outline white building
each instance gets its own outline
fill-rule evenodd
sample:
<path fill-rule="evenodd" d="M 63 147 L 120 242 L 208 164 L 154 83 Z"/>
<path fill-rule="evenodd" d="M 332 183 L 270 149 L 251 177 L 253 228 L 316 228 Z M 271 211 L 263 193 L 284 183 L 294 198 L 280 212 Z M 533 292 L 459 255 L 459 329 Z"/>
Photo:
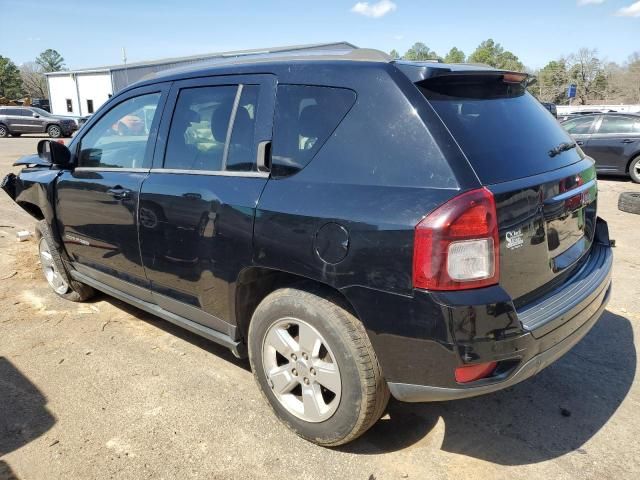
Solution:
<path fill-rule="evenodd" d="M 51 113 L 59 115 L 84 116 L 94 112 L 114 94 L 131 84 L 153 73 L 186 65 L 218 58 L 223 59 L 246 55 L 275 52 L 290 52 L 304 50 L 335 50 L 352 49 L 357 47 L 347 42 L 338 42 L 334 43 L 302 45 L 250 50 L 225 52 L 166 59 L 67 71 L 46 73 L 48 85 Z"/>

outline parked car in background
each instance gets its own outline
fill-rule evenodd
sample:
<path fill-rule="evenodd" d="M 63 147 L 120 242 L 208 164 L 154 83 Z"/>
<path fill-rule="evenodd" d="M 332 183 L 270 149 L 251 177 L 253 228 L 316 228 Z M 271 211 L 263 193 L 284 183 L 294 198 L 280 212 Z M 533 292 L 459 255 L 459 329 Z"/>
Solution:
<path fill-rule="evenodd" d="M 32 107 L 36 107 L 44 110 L 50 113 L 51 111 L 50 107 L 50 103 L 48 99 L 36 98 L 35 98 L 31 100 L 31 105 Z"/>
<path fill-rule="evenodd" d="M 635 183 L 640 183 L 640 114 L 609 113 L 579 115 L 563 122 L 562 125 L 571 135 L 584 152 L 595 160 L 597 171 L 606 174 L 628 175 Z"/>
<path fill-rule="evenodd" d="M 53 115 L 46 111 L 37 107 L 7 106 L 0 106 L 0 137 L 6 137 L 10 135 L 14 137 L 18 137 L 23 134 L 36 133 L 47 133 L 51 138 L 70 137 L 78 127 L 77 122 L 73 119 Z"/>
<path fill-rule="evenodd" d="M 549 110 L 552 115 L 556 118 L 558 117 L 557 113 L 557 109 L 555 104 L 554 103 L 546 102 L 541 102 L 544 107 L 548 110 Z"/>
<path fill-rule="evenodd" d="M 382 52 L 356 49 L 338 52 L 267 55 L 199 65 L 163 73 L 129 87 L 115 95 L 85 124 L 68 146 L 47 139 L 39 142 L 39 154 L 16 162 L 26 166 L 18 176 L 9 173 L 1 185 L 13 200 L 38 220 L 40 261 L 50 288 L 67 300 L 86 301 L 95 288 L 230 348 L 238 357 L 248 357 L 258 387 L 282 422 L 307 440 L 330 447 L 353 441 L 383 416 L 390 394 L 400 401 L 415 402 L 461 399 L 504 389 L 532 376 L 570 350 L 596 324 L 610 297 L 612 256 L 606 223 L 597 216 L 597 183 L 594 164 L 526 90 L 528 75 L 471 65 L 395 61 Z"/>

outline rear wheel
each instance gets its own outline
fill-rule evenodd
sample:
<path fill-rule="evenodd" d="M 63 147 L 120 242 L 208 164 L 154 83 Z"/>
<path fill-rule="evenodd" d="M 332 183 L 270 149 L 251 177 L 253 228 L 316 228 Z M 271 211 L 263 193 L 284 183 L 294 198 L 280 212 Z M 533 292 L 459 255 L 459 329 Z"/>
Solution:
<path fill-rule="evenodd" d="M 636 183 L 640 183 L 640 155 L 631 161 L 629 168 L 629 174 L 632 180 Z"/>
<path fill-rule="evenodd" d="M 0 138 L 4 138 L 8 136 L 9 135 L 9 131 L 7 127 L 4 125 L 0 124 Z"/>
<path fill-rule="evenodd" d="M 57 125 L 50 125 L 47 129 L 47 131 L 48 135 L 52 138 L 57 138 L 61 137 L 62 131 L 61 133 L 61 128 Z"/>
<path fill-rule="evenodd" d="M 46 222 L 43 220 L 37 223 L 36 232 L 38 239 L 38 244 L 40 261 L 44 276 L 51 289 L 60 296 L 71 301 L 80 302 L 92 297 L 95 291 L 91 287 L 76 281 L 71 278 L 66 269 L 59 253 L 55 246 L 49 227 Z"/>
<path fill-rule="evenodd" d="M 281 421 L 303 438 L 323 446 L 335 446 L 347 443 L 360 436 L 380 418 L 388 402 L 389 392 L 376 357 L 364 328 L 357 318 L 345 308 L 316 292 L 287 288 L 274 292 L 265 298 L 256 309 L 249 328 L 249 355 L 254 376 L 264 395 Z"/>

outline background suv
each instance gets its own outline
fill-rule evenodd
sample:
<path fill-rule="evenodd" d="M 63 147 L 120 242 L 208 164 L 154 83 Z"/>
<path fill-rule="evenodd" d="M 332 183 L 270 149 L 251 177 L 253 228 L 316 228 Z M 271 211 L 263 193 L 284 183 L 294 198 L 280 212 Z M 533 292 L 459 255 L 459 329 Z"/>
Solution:
<path fill-rule="evenodd" d="M 359 437 L 383 415 L 390 395 L 407 402 L 452 400 L 493 392 L 529 378 L 573 347 L 598 320 L 609 299 L 612 256 L 606 223 L 596 216 L 597 188 L 594 166 L 544 106 L 526 92 L 527 75 L 475 66 L 395 61 L 381 51 L 359 50 L 265 55 L 190 66 L 135 84 L 112 97 L 82 128 L 68 146 L 42 139 L 38 157 L 29 156 L 17 163 L 28 166 L 17 176 L 6 176 L 1 187 L 38 221 L 40 259 L 47 282 L 58 295 L 73 301 L 86 300 L 96 288 L 230 348 L 238 357 L 248 357 L 259 388 L 279 418 L 302 437 L 325 446 L 341 445 Z"/>
<path fill-rule="evenodd" d="M 22 134 L 37 133 L 47 133 L 51 138 L 66 137 L 70 137 L 78 127 L 76 121 L 72 119 L 53 115 L 43 109 L 35 107 L 7 106 L 2 106 L 0 109 L 0 138 L 10 135 L 16 137 Z"/>

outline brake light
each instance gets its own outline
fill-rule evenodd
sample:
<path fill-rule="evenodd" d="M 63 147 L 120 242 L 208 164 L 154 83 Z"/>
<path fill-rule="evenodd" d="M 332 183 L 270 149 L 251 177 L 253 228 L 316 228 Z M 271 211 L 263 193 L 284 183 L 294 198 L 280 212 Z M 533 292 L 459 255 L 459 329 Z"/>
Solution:
<path fill-rule="evenodd" d="M 426 217 L 415 227 L 413 267 L 413 282 L 414 288 L 433 290 L 462 290 L 497 284 L 499 280 L 499 241 L 496 209 L 493 194 L 485 187 L 459 195 L 441 206 Z"/>

